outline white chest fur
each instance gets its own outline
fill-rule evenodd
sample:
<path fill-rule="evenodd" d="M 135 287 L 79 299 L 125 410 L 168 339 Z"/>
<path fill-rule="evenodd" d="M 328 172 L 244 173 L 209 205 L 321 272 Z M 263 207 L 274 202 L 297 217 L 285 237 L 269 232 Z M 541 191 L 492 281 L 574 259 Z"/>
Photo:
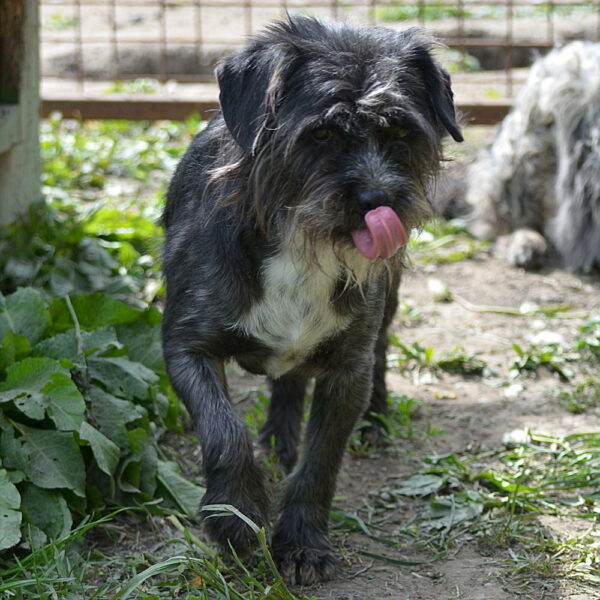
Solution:
<path fill-rule="evenodd" d="M 259 339 L 274 352 L 265 367 L 268 375 L 278 377 L 303 362 L 322 341 L 341 331 L 349 325 L 350 317 L 338 314 L 334 309 L 332 302 L 334 288 L 344 270 L 332 251 L 319 253 L 318 266 L 302 259 L 299 251 L 289 250 L 268 258 L 263 267 L 263 296 L 236 324 L 248 334 Z"/>

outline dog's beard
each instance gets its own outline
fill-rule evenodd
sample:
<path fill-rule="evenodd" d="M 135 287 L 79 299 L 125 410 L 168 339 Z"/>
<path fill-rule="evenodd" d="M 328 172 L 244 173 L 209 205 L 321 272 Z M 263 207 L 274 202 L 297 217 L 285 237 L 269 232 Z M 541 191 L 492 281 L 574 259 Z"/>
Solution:
<path fill-rule="evenodd" d="M 254 159 L 251 170 L 252 210 L 259 225 L 269 238 L 278 237 L 289 240 L 299 230 L 312 242 L 328 240 L 338 246 L 349 245 L 356 248 L 352 235 L 353 231 L 367 228 L 364 215 L 379 205 L 364 208 L 357 200 L 357 189 L 375 189 L 382 192 L 381 204 L 392 208 L 406 237 L 432 215 L 427 192 L 431 185 L 433 171 L 430 167 L 433 156 L 426 156 L 420 160 L 413 156 L 410 167 L 400 167 L 383 154 L 364 152 L 366 157 L 326 157 L 315 161 L 313 149 L 298 144 L 296 151 L 282 159 L 278 143 L 271 143 Z"/>

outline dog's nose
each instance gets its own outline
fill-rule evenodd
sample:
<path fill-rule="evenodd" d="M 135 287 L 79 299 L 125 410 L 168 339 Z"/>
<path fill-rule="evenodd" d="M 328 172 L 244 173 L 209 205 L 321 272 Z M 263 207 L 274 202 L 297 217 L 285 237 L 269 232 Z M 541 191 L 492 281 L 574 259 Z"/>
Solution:
<path fill-rule="evenodd" d="M 385 191 L 370 189 L 361 191 L 358 194 L 357 199 L 360 206 L 364 211 L 368 211 L 383 205 L 389 205 L 390 201 L 390 197 Z"/>

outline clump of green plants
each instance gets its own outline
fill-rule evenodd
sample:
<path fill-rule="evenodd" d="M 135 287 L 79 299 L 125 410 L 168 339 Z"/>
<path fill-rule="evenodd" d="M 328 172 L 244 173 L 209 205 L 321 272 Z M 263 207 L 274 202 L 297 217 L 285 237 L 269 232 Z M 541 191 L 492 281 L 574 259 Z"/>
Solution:
<path fill-rule="evenodd" d="M 561 391 L 558 396 L 561 401 L 567 408 L 571 412 L 575 414 L 580 414 L 592 409 L 600 406 L 600 381 L 592 377 L 587 377 L 572 390 Z"/>
<path fill-rule="evenodd" d="M 96 201 L 106 198 L 101 192 L 109 191 L 112 205 L 133 205 L 139 211 L 153 211 L 156 217 L 161 204 L 159 200 L 174 168 L 192 138 L 202 127 L 198 118 L 191 118 L 184 122 L 160 121 L 151 123 L 126 121 L 86 121 L 64 120 L 58 113 L 41 123 L 40 143 L 43 166 L 42 181 L 46 197 L 54 197 L 71 204 L 75 198 Z"/>
<path fill-rule="evenodd" d="M 382 442 L 386 443 L 404 439 L 411 439 L 417 434 L 417 428 L 414 422 L 415 416 L 424 404 L 419 400 L 407 395 L 390 392 L 387 398 L 388 410 L 387 414 L 377 414 L 371 415 L 381 422 L 382 427 L 381 434 L 383 438 Z M 362 428 L 370 425 L 365 421 L 360 424 L 352 435 L 349 443 L 350 451 L 353 456 L 371 456 L 377 453 L 378 449 L 370 444 L 368 440 L 364 440 L 362 434 Z"/>
<path fill-rule="evenodd" d="M 176 465 L 166 459 L 156 444 L 161 432 L 179 427 L 179 405 L 168 388 L 160 346 L 160 316 L 155 308 L 134 308 L 104 294 L 86 294 L 45 300 L 41 292 L 33 288 L 20 288 L 9 296 L 0 295 L 0 453 L 0 496 L 5 504 L 0 526 L 0 551 L 24 543 L 36 546 L 67 534 L 75 519 L 108 503 L 121 505 L 133 502 L 148 502 L 157 497 L 165 498 L 164 505 L 193 519 L 202 489 L 184 479 Z"/>
<path fill-rule="evenodd" d="M 43 23 L 43 27 L 50 30 L 55 30 L 59 31 L 69 29 L 75 27 L 78 21 L 75 17 L 71 16 L 61 13 L 52 13 L 45 19 Z"/>
<path fill-rule="evenodd" d="M 576 340 L 575 346 L 575 350 L 583 354 L 583 358 L 594 361 L 600 360 L 600 313 L 590 316 L 579 329 L 579 333 Z"/>
<path fill-rule="evenodd" d="M 155 94 L 162 90 L 163 84 L 156 79 L 148 78 L 138 78 L 134 80 L 126 81 L 121 80 L 112 82 L 112 84 L 108 90 L 108 93 L 139 94 Z"/>
<path fill-rule="evenodd" d="M 55 201 L 35 204 L 17 221 L 0 230 L 0 291 L 6 294 L 14 292 L 18 287 L 32 286 L 42 290 L 47 298 L 68 294 L 101 291 L 142 307 L 145 300 L 151 300 L 160 288 L 158 277 L 161 230 L 154 222 L 132 210 L 119 210 L 115 208 L 99 207 L 82 215 L 75 206 Z"/>
<path fill-rule="evenodd" d="M 474 355 L 467 353 L 462 347 L 457 347 L 451 352 L 444 355 L 439 358 L 435 358 L 435 349 L 431 347 L 424 347 L 417 341 L 409 345 L 404 343 L 396 336 L 391 336 L 390 341 L 393 351 L 389 353 L 388 358 L 390 364 L 403 370 L 415 371 L 444 372 L 469 376 L 482 376 L 488 367 L 487 363 Z"/>
<path fill-rule="evenodd" d="M 0 229 L 0 596 L 25 600 L 68 598 L 188 597 L 206 600 L 266 598 L 296 600 L 280 578 L 267 551 L 264 530 L 255 529 L 260 544 L 251 573 L 237 558 L 225 565 L 213 550 L 182 525 L 195 521 L 203 489 L 173 461 L 178 437 L 188 418 L 167 382 L 160 342 L 160 302 L 162 288 L 158 271 L 161 229 L 157 222 L 165 186 L 178 157 L 200 126 L 196 119 L 185 123 L 74 122 L 54 118 L 43 124 L 44 193 L 47 199 L 12 224 Z M 153 530 L 159 543 L 142 553 L 122 547 L 115 558 L 102 554 L 94 540 L 127 539 L 134 527 L 123 526 L 124 512 L 145 515 L 145 526 Z M 213 507 L 220 512 L 236 510 L 231 507 Z"/>
<path fill-rule="evenodd" d="M 423 19 L 427 21 L 431 21 L 454 17 L 461 17 L 466 18 L 472 15 L 471 11 L 462 7 L 429 4 L 418 6 L 413 3 L 404 5 L 385 6 L 379 9 L 377 15 L 380 20 L 389 22 L 392 21 L 400 21 L 414 19 Z"/>
<path fill-rule="evenodd" d="M 557 374 L 562 381 L 569 381 L 573 374 L 568 363 L 575 360 L 576 356 L 568 352 L 564 345 L 557 343 L 551 343 L 539 345 L 532 345 L 528 347 L 523 347 L 518 344 L 514 343 L 512 347 L 517 356 L 513 361 L 510 367 L 511 376 L 515 376 L 522 373 L 536 374 L 540 368 L 544 368 L 551 372 Z"/>
<path fill-rule="evenodd" d="M 512 377 L 522 373 L 536 374 L 540 368 L 544 368 L 557 375 L 565 382 L 570 381 L 574 375 L 573 365 L 577 364 L 579 371 L 595 369 L 600 358 L 600 316 L 596 314 L 586 319 L 583 325 L 578 328 L 578 332 L 573 342 L 568 342 L 563 340 L 534 343 L 526 347 L 516 344 L 512 346 L 517 356 L 513 361 L 510 368 Z"/>

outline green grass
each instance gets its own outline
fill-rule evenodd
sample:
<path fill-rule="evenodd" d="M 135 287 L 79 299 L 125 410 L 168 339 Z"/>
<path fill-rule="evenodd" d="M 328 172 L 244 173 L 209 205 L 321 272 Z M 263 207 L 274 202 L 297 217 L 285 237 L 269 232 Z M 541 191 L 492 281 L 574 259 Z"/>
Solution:
<path fill-rule="evenodd" d="M 226 563 L 181 525 L 181 536 L 163 540 L 156 550 L 149 549 L 143 552 L 121 552 L 118 557 L 110 557 L 96 550 L 83 552 L 81 543 L 86 535 L 97 534 L 113 525 L 116 515 L 110 515 L 98 520 L 83 523 L 66 537 L 37 549 L 16 562 L 0 562 L 0 598 L 24 600 L 52 600 L 59 598 L 69 600 L 110 600 L 176 598 L 191 600 L 255 600 L 267 598 L 274 600 L 312 600 L 291 592 L 281 578 L 274 564 L 267 545 L 265 531 L 252 523 L 231 507 L 217 506 L 215 510 L 233 512 L 232 518 L 242 518 L 253 526 L 259 542 L 259 549 L 253 557 L 251 572 L 236 556 Z"/>

